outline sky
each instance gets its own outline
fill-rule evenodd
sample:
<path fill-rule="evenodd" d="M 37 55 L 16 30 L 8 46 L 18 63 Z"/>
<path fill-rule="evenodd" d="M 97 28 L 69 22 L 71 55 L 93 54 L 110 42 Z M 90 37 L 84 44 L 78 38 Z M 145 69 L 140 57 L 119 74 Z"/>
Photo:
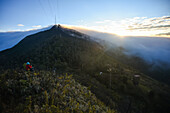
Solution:
<path fill-rule="evenodd" d="M 50 25 L 55 24 L 55 14 L 56 16 L 56 23 L 59 24 L 71 26 L 75 26 L 94 30 L 116 34 L 122 36 L 163 36 L 170 37 L 170 0 L 0 0 L 0 32 L 13 31 L 19 31 L 35 29 L 41 28 Z"/>

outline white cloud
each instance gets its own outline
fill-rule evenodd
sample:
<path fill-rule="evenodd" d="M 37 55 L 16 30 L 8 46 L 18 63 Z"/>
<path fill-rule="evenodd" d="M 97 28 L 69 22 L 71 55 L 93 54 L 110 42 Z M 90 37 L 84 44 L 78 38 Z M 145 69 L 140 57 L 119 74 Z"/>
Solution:
<path fill-rule="evenodd" d="M 5 32 L 5 30 L 0 30 L 0 32 Z"/>
<path fill-rule="evenodd" d="M 19 24 L 16 26 L 25 26 L 23 24 Z"/>
<path fill-rule="evenodd" d="M 112 33 L 123 36 L 151 36 L 163 33 L 168 33 L 170 30 L 170 16 L 164 16 L 160 17 L 155 17 L 151 18 L 145 17 L 138 17 L 128 18 L 120 20 L 114 21 L 116 20 L 110 20 L 96 21 L 92 23 L 88 23 L 88 24 L 83 26 L 86 28 L 90 28 L 90 29 L 99 31 Z M 166 36 L 169 37 L 169 35 Z"/>
<path fill-rule="evenodd" d="M 36 26 L 31 26 L 35 28 L 40 28 L 42 26 L 40 25 L 34 25 Z"/>

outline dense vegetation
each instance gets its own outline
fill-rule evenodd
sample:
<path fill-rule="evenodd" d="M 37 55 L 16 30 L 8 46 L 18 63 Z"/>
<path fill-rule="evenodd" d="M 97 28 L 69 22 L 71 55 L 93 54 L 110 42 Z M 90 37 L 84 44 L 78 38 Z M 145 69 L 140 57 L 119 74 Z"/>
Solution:
<path fill-rule="evenodd" d="M 89 37 L 73 30 L 66 29 L 59 26 L 54 26 L 49 30 L 45 31 L 29 36 L 22 40 L 19 44 L 12 48 L 8 50 L 4 51 L 0 53 L 0 64 L 2 64 L 0 67 L 2 74 L 1 82 L 5 91 L 9 88 L 6 85 L 6 81 L 10 81 L 10 77 L 14 75 L 9 71 L 5 70 L 22 70 L 23 69 L 22 65 L 29 60 L 37 72 L 42 72 L 38 70 L 43 70 L 44 74 L 41 74 L 41 76 L 48 76 L 42 80 L 47 79 L 53 77 L 55 82 L 55 75 L 64 75 L 61 73 L 69 73 L 73 74 L 73 78 L 79 83 L 87 87 L 90 87 L 91 92 L 94 93 L 99 100 L 105 103 L 105 105 L 122 113 L 126 112 L 139 113 L 158 113 L 162 112 L 167 113 L 170 107 L 170 93 L 169 86 L 167 86 L 154 80 L 138 71 L 133 68 L 123 64 L 117 59 L 112 57 L 113 54 L 107 52 L 104 47 L 97 43 L 89 39 Z M 32 100 L 32 96 L 37 95 L 53 95 L 53 82 L 48 82 L 49 87 L 45 89 L 47 90 L 46 94 L 38 92 L 37 94 L 32 91 L 24 93 L 23 97 L 29 97 L 28 101 L 29 100 L 33 101 L 36 103 L 38 98 L 35 98 Z M 141 75 L 139 85 L 133 85 L 133 76 L 137 74 Z M 46 109 L 46 101 L 42 99 L 42 104 L 38 105 L 38 109 Z M 15 78 L 11 78 L 20 83 L 20 74 L 21 72 L 17 71 Z M 13 98 L 12 102 L 8 107 L 12 107 L 15 102 L 20 103 L 18 98 Z M 62 108 L 64 106 L 57 107 L 57 102 L 55 105 L 56 109 Z M 49 104 L 47 110 L 53 110 L 49 107 L 53 104 Z M 36 110 L 32 103 L 31 110 Z M 100 110 L 110 110 L 105 107 Z M 54 76 L 47 73 L 56 73 Z M 99 101 L 95 102 L 102 106 Z M 24 83 L 28 84 L 26 79 L 26 82 L 24 78 Z M 24 110 L 22 106 L 18 106 L 20 111 L 20 107 Z M 22 76 L 26 76 L 26 74 L 21 74 Z M 5 79 L 2 77 L 8 75 Z M 9 95 L 11 98 L 15 95 Z M 39 85 L 43 88 L 46 86 Z M 80 96 L 75 96 L 75 99 L 79 97 Z M 5 96 L 3 99 L 9 98 Z M 19 93 L 14 96 L 19 96 Z M 6 111 L 7 107 L 4 107 Z M 21 76 L 21 80 L 23 79 Z"/>
<path fill-rule="evenodd" d="M 160 65 L 155 64 L 157 63 L 153 63 L 145 61 L 145 60 L 138 56 L 132 55 L 126 55 L 123 53 L 128 51 L 124 48 L 119 47 L 121 48 L 106 47 L 110 49 L 107 50 L 108 55 L 110 55 L 115 59 L 122 63 L 132 67 L 149 76 L 152 78 L 153 78 L 163 83 L 167 83 L 165 84 L 170 85 L 170 70 L 169 65 L 168 67 L 165 63 L 158 61 L 159 62 L 158 64 L 160 63 Z"/>
<path fill-rule="evenodd" d="M 95 96 L 88 88 L 83 86 L 78 83 L 73 79 L 72 80 L 72 75 L 57 75 L 54 73 L 44 71 L 36 72 L 36 73 L 21 71 L 11 70 L 7 70 L 5 73 L 0 76 L 1 80 L 0 82 L 1 88 L 0 87 L 1 92 L 1 96 L 0 101 L 1 99 L 0 107 L 1 112 L 22 112 L 29 113 L 33 112 L 38 113 L 48 113 L 55 112 L 53 113 L 80 112 L 90 112 L 88 113 L 97 112 L 105 112 L 112 113 L 116 112 L 112 110 L 105 106 L 102 102 L 98 100 Z"/>

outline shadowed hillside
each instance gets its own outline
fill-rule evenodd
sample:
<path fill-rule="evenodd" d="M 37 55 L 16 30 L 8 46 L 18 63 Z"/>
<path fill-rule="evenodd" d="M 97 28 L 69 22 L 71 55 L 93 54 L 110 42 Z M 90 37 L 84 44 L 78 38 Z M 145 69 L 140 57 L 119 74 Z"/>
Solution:
<path fill-rule="evenodd" d="M 49 30 L 37 33 L 26 37 L 18 44 L 14 47 L 8 50 L 2 51 L 0 54 L 0 68 L 2 73 L 1 76 L 1 83 L 4 87 L 1 88 L 5 91 L 12 89 L 10 85 L 9 87 L 7 82 L 11 80 L 16 82 L 21 81 L 21 83 L 19 82 L 19 87 L 25 87 L 23 90 L 27 90 L 27 86 L 30 82 L 26 79 L 27 73 L 23 71 L 23 64 L 28 61 L 34 66 L 36 74 L 43 70 L 43 74 L 39 74 L 39 79 L 44 76 L 43 80 L 48 81 L 48 78 L 50 78 L 57 82 L 57 75 L 63 75 L 63 73 L 68 73 L 72 74 L 76 82 L 87 87 L 90 87 L 91 92 L 101 101 L 107 106 L 122 113 L 126 113 L 130 112 L 135 113 L 152 113 L 150 112 L 158 113 L 163 112 L 165 113 L 169 111 L 170 105 L 170 95 L 169 87 L 147 76 L 135 69 L 129 66 L 123 64 L 118 60 L 112 57 L 112 54 L 106 53 L 105 47 L 94 41 L 90 39 L 90 37 L 86 35 L 70 29 L 64 28 L 59 25 L 58 26 L 54 26 Z M 50 81 L 44 83 L 48 85 L 47 91 L 45 92 L 46 97 L 44 97 L 45 100 L 37 98 L 37 97 L 32 100 L 32 96 L 44 94 L 37 92 L 33 93 L 32 91 L 23 93 L 23 98 L 29 97 L 28 100 L 34 101 L 28 109 L 35 110 L 34 106 L 36 102 L 41 101 L 45 101 L 37 107 L 48 110 L 53 110 L 49 106 L 54 104 L 47 105 L 49 99 L 46 99 L 47 95 L 53 95 L 52 91 L 54 83 Z M 138 85 L 134 85 L 134 75 L 140 75 L 140 80 Z M 66 106 L 65 100 L 60 100 L 61 105 L 60 107 L 55 109 L 55 110 L 60 108 L 64 109 L 63 106 Z M 12 104 L 3 108 L 6 109 L 20 99 L 13 98 Z M 19 96 L 9 92 L 9 96 L 12 97 Z M 95 102 L 92 95 L 90 97 L 91 103 Z M 81 92 L 78 87 L 73 93 Z M 1 91 L 1 97 L 7 98 Z M 10 70 L 17 70 L 15 74 Z M 76 99 L 80 97 L 77 95 L 73 97 Z M 41 88 L 47 88 L 43 85 L 40 85 Z M 102 110 L 108 111 L 105 106 Z M 100 101 L 98 101 L 95 103 L 100 105 Z M 70 87 L 79 85 L 72 84 Z M 75 104 L 78 108 L 80 108 L 80 105 Z M 19 74 L 21 70 L 24 74 Z M 19 92 L 23 89 L 18 88 Z M 60 103 L 56 103 L 55 106 L 59 105 Z M 62 95 L 62 93 L 58 93 L 57 95 Z M 54 75 L 47 73 L 55 73 Z M 18 77 L 22 75 L 24 78 Z M 55 88 L 56 92 L 60 89 L 56 89 Z M 32 77 L 32 79 L 36 78 L 37 77 Z M 33 73 L 32 76 L 36 76 Z M 23 84 L 27 84 L 26 87 Z M 61 87 L 65 87 L 62 84 Z M 79 103 L 76 100 L 75 103 Z M 68 111 L 70 108 L 68 106 Z"/>

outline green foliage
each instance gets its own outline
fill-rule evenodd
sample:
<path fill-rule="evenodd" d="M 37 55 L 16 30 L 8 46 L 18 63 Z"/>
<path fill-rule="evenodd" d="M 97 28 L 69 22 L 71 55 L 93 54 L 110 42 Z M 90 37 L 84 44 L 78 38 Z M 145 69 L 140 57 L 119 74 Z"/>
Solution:
<path fill-rule="evenodd" d="M 10 77 L 10 76 L 6 77 L 4 74 L 3 79 L 5 76 L 4 82 L 3 85 L 3 91 L 5 91 L 6 89 L 8 95 L 3 95 L 1 92 L 1 98 L 3 106 L 3 112 L 8 112 L 9 108 L 9 111 L 18 112 L 23 112 L 28 113 L 32 112 L 39 113 L 55 113 L 62 112 L 60 113 L 71 112 L 105 112 L 110 110 L 112 112 L 116 112 L 105 106 L 102 102 L 98 100 L 94 94 L 86 87 L 81 85 L 74 80 L 71 75 L 66 74 L 61 76 L 54 75 L 53 73 L 45 71 L 40 71 L 38 76 L 36 76 L 31 72 L 29 76 L 32 80 L 26 78 L 28 77 L 27 73 L 23 72 L 16 72 L 17 73 L 21 73 L 17 75 L 22 77 L 19 80 L 18 77 L 18 82 L 14 82 L 8 83 L 10 78 L 10 80 L 15 81 L 16 77 L 14 76 Z M 13 107 L 7 104 L 6 100 L 10 95 L 9 103 L 13 103 Z M 15 74 L 15 72 L 15 71 L 7 70 L 6 75 L 7 76 L 8 73 Z M 18 88 L 22 91 L 15 92 L 14 94 L 14 92 L 18 87 L 18 85 L 22 85 Z M 14 89 L 10 90 L 10 89 L 12 85 Z M 20 97 L 16 97 L 16 96 L 20 95 Z"/>
<path fill-rule="evenodd" d="M 170 68 L 164 64 L 165 63 L 159 61 L 159 63 L 163 66 L 158 66 L 153 63 L 146 62 L 145 60 L 138 56 L 129 55 L 125 55 L 124 52 L 126 51 L 128 51 L 122 48 L 116 48 L 110 47 L 108 48 L 112 48 L 111 49 L 107 51 L 107 54 L 111 56 L 118 61 L 129 66 L 133 67 L 133 68 L 138 70 L 143 73 L 159 81 L 167 84 L 170 85 L 170 78 L 169 74 L 170 72 Z"/>

